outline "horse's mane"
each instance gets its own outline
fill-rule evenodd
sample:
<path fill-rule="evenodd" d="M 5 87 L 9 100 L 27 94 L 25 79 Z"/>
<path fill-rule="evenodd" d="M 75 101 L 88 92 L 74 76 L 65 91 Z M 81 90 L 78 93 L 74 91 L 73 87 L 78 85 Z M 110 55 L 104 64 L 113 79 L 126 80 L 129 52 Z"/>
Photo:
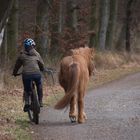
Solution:
<path fill-rule="evenodd" d="M 79 55 L 84 57 L 87 61 L 88 65 L 89 75 L 91 76 L 92 73 L 94 68 L 93 61 L 95 53 L 95 51 L 92 47 L 92 49 L 87 46 L 86 46 L 82 48 L 71 49 L 69 53 L 69 55 L 73 56 L 74 55 Z"/>

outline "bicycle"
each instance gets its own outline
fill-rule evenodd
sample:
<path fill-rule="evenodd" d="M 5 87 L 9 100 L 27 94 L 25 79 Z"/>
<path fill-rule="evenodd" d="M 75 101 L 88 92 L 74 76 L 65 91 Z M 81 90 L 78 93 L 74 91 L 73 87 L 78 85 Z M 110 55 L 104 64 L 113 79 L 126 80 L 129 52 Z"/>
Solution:
<path fill-rule="evenodd" d="M 34 122 L 35 124 L 39 124 L 39 120 L 40 108 L 40 104 L 38 99 L 38 95 L 36 89 L 35 83 L 33 80 L 31 83 L 31 88 L 32 90 L 30 95 L 29 96 L 29 108 L 27 112 L 28 114 L 28 116 L 31 122 Z M 54 80 L 53 74 L 56 73 L 56 70 L 55 70 L 51 68 L 45 68 L 44 72 L 48 74 L 49 76 L 50 74 L 54 84 L 55 81 Z M 19 73 L 17 74 L 15 75 L 18 76 L 19 76 L 23 73 Z M 44 76 L 45 78 L 45 73 Z"/>
<path fill-rule="evenodd" d="M 34 81 L 32 81 L 31 84 L 31 88 L 32 90 L 30 95 L 29 96 L 29 108 L 27 112 L 28 114 L 28 116 L 31 122 L 34 122 L 35 124 L 39 124 L 39 118 L 40 110 L 40 106 L 38 98 L 38 93 L 37 95 L 36 87 Z M 15 76 L 18 76 L 22 74 L 23 73 L 20 73 Z"/>

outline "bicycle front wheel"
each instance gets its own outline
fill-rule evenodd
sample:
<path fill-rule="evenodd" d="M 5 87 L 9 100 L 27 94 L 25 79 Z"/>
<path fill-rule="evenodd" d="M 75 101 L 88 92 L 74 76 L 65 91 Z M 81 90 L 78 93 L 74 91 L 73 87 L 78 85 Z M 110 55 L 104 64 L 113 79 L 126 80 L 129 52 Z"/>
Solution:
<path fill-rule="evenodd" d="M 39 116 L 40 110 L 40 106 L 39 102 L 38 97 L 35 91 L 34 90 L 32 95 L 33 97 L 32 103 L 33 105 L 32 112 L 33 110 L 33 121 L 36 123 L 34 124 L 39 124 Z"/>

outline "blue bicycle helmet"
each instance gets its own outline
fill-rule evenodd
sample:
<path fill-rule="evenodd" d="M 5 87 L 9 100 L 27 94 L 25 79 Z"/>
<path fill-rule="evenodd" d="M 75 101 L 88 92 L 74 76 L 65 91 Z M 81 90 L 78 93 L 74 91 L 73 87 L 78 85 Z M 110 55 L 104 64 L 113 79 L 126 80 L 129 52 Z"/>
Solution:
<path fill-rule="evenodd" d="M 35 46 L 36 45 L 33 39 L 29 38 L 28 38 L 24 40 L 23 44 L 26 50 L 28 48 L 31 46 Z"/>

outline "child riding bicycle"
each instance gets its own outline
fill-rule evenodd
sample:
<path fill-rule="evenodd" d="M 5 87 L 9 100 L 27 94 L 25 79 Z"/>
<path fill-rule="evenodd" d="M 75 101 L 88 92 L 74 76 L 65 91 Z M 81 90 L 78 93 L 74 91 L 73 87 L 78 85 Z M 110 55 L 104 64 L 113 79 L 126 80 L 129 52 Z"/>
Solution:
<path fill-rule="evenodd" d="M 41 71 L 44 71 L 44 64 L 43 60 L 40 55 L 35 49 L 35 45 L 36 45 L 33 39 L 29 38 L 26 38 L 23 43 L 24 47 L 24 51 L 20 53 L 20 54 L 17 59 L 13 70 L 13 75 L 16 76 L 18 71 L 21 67 L 23 67 L 22 72 L 22 78 L 24 89 L 24 97 L 25 99 L 24 112 L 27 112 L 29 108 L 29 96 L 32 91 L 31 82 L 34 81 L 36 85 L 37 89 L 38 96 L 40 105 L 40 107 L 44 107 L 43 106 L 42 100 L 43 96 L 42 82 L 41 75 Z"/>

